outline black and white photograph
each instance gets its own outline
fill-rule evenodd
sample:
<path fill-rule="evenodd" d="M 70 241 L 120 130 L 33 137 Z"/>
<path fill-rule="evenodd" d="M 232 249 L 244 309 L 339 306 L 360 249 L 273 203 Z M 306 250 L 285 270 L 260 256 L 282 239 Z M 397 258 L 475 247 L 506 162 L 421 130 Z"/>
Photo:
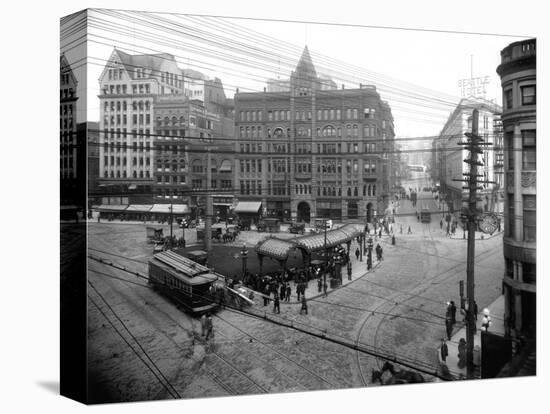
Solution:
<path fill-rule="evenodd" d="M 253 7 L 180 3 L 136 4 L 67 5 L 46 17 L 57 22 L 57 79 L 42 79 L 60 98 L 48 118 L 58 106 L 59 145 L 51 131 L 47 164 L 60 167 L 53 172 L 59 197 L 36 194 L 35 207 L 50 203 L 52 232 L 41 230 L 37 219 L 28 230 L 48 245 L 59 273 L 50 277 L 57 303 L 59 379 L 37 380 L 39 386 L 84 404 L 145 403 L 180 400 L 181 408 L 214 404 L 211 409 L 276 411 L 280 400 L 297 410 L 329 412 L 319 398 L 331 399 L 331 412 L 353 397 L 350 410 L 406 411 L 406 397 L 416 394 L 415 411 L 425 403 L 451 412 L 469 410 L 472 397 L 485 400 L 484 412 L 494 399 L 504 408 L 508 398 L 527 409 L 536 407 L 534 399 L 517 400 L 525 392 L 540 393 L 541 318 L 537 262 L 543 216 L 540 172 L 543 162 L 536 86 L 546 42 L 537 25 L 481 25 L 458 18 L 442 19 L 461 4 L 437 5 L 438 18 L 426 18 L 437 2 L 417 8 L 421 24 L 396 9 L 396 19 L 371 13 L 367 3 L 345 1 L 346 12 L 330 14 L 320 2 L 293 6 L 291 1 Z M 489 2 L 498 12 L 469 2 L 470 14 L 485 13 L 488 19 L 506 15 L 508 22 L 541 12 L 530 2 Z"/>

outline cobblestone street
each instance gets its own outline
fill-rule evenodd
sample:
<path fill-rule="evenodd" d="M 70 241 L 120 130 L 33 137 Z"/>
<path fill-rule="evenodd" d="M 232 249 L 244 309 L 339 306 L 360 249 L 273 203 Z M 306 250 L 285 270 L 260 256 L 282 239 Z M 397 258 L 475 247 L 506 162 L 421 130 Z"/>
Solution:
<path fill-rule="evenodd" d="M 375 353 L 394 356 L 401 360 L 435 373 L 438 366 L 437 347 L 445 332 L 444 321 L 446 301 L 459 301 L 459 280 L 465 279 L 466 240 L 447 237 L 435 216 L 429 224 L 419 223 L 410 201 L 402 200 L 396 212 L 395 229 L 411 227 L 412 234 L 396 232 L 396 244 L 392 245 L 388 235 L 374 239 L 384 248 L 384 260 L 367 274 L 365 262 L 358 262 L 352 254 L 353 281 L 325 296 L 316 296 L 316 286 L 309 286 L 309 313 L 301 316 L 298 302 L 281 303 L 281 314 L 273 314 L 271 305 L 264 307 L 259 302 L 247 311 L 256 317 L 227 309 L 219 312 L 214 319 L 215 338 L 206 342 L 200 336 L 198 321 L 191 318 L 162 296 L 144 286 L 143 281 L 128 273 L 97 262 L 90 261 L 90 280 L 124 320 L 132 333 L 146 348 L 148 354 L 157 364 L 182 396 L 191 397 L 356 387 L 371 385 L 371 369 L 380 369 L 383 360 L 276 324 L 264 318 L 343 340 L 350 344 L 357 344 Z M 109 397 L 118 400 L 169 397 L 155 379 L 143 381 L 144 370 L 135 356 L 114 332 L 107 336 L 102 331 L 111 329 L 96 308 L 91 305 L 89 314 L 90 364 L 92 372 L 99 372 L 100 385 L 116 394 Z M 151 246 L 145 242 L 144 224 L 96 223 L 90 223 L 90 255 L 106 258 L 133 271 L 147 273 L 147 259 L 152 256 Z M 476 252 L 476 298 L 481 308 L 499 297 L 503 269 L 501 235 L 478 241 Z M 423 197 L 436 208 L 430 193 L 423 193 Z M 248 238 L 247 246 L 255 244 Z M 455 329 L 462 327 L 460 320 Z"/>

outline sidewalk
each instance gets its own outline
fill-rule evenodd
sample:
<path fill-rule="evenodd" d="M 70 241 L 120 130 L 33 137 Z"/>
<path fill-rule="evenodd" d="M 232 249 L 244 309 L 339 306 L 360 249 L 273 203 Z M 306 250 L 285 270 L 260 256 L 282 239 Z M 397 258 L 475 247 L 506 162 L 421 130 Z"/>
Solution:
<path fill-rule="evenodd" d="M 461 338 L 466 339 L 466 328 L 463 322 L 456 322 L 460 329 L 455 329 L 450 341 L 447 341 L 448 352 L 449 354 L 446 359 L 446 364 L 449 370 L 450 374 L 459 379 L 466 379 L 467 372 L 466 367 L 462 368 L 458 368 L 458 343 Z M 490 309 L 491 324 L 489 331 L 497 334 L 504 335 L 505 330 L 503 317 L 504 313 L 504 296 L 501 296 L 486 308 Z M 478 346 L 481 347 L 481 321 L 483 317 L 482 313 L 483 309 L 480 309 L 476 323 L 476 333 L 474 336 L 474 347 Z M 440 347 L 437 347 L 437 353 L 440 364 L 444 364 L 441 358 Z M 445 337 L 444 332 L 441 337 Z M 443 333 L 445 328 L 443 327 Z"/>

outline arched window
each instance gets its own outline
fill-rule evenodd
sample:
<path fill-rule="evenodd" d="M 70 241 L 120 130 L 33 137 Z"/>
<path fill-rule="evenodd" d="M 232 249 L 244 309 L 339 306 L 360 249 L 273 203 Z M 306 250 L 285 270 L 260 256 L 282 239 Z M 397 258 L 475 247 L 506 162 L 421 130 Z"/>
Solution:
<path fill-rule="evenodd" d="M 358 187 L 354 187 L 354 196 L 358 196 Z"/>
<path fill-rule="evenodd" d="M 373 185 L 372 192 L 372 196 L 375 196 L 376 194 L 376 185 Z"/>
<path fill-rule="evenodd" d="M 273 132 L 273 137 L 276 138 L 284 138 L 284 132 L 282 128 L 276 128 Z"/>
<path fill-rule="evenodd" d="M 174 115 L 172 118 L 172 126 L 177 126 L 177 119 Z"/>
<path fill-rule="evenodd" d="M 179 119 L 180 126 L 184 126 L 185 124 L 185 119 L 182 115 Z"/>
<path fill-rule="evenodd" d="M 363 188 L 363 196 L 366 196 L 366 185 L 364 185 Z"/>
<path fill-rule="evenodd" d="M 351 187 L 348 187 L 347 192 L 347 196 L 350 197 L 351 195 Z"/>
<path fill-rule="evenodd" d="M 192 163 L 192 172 L 195 173 L 202 173 L 203 171 L 203 169 L 202 160 L 198 159 L 194 159 Z"/>
<path fill-rule="evenodd" d="M 227 159 L 224 159 L 221 164 L 219 170 L 219 172 L 231 172 L 232 170 L 232 168 L 231 161 Z"/>
<path fill-rule="evenodd" d="M 138 106 L 139 106 L 139 110 L 143 110 L 143 101 L 139 101 Z"/>
<path fill-rule="evenodd" d="M 165 126 L 169 126 L 170 122 L 169 118 L 167 117 L 165 117 L 164 120 L 164 124 Z"/>

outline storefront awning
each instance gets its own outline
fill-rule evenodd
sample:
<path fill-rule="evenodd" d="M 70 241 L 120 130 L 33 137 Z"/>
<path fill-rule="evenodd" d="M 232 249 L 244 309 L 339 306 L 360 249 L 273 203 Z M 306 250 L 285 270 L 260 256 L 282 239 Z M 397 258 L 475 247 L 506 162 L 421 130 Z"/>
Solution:
<path fill-rule="evenodd" d="M 235 213 L 249 213 L 257 214 L 261 206 L 261 201 L 240 201 L 235 208 Z"/>
<path fill-rule="evenodd" d="M 138 212 L 146 213 L 150 211 L 153 206 L 154 205 L 144 205 L 132 204 L 134 205 L 129 205 L 127 209 L 126 208 L 126 212 L 135 212 L 140 213 Z"/>
<path fill-rule="evenodd" d="M 154 204 L 149 212 L 152 213 L 161 213 L 170 214 L 171 212 L 174 214 L 186 214 L 190 211 L 189 210 L 188 206 L 185 204 Z M 171 211 L 171 207 L 172 205 L 172 209 Z"/>
<path fill-rule="evenodd" d="M 98 211 L 103 212 L 121 212 L 126 210 L 128 206 L 126 205 L 111 205 L 101 204 L 97 209 Z"/>

